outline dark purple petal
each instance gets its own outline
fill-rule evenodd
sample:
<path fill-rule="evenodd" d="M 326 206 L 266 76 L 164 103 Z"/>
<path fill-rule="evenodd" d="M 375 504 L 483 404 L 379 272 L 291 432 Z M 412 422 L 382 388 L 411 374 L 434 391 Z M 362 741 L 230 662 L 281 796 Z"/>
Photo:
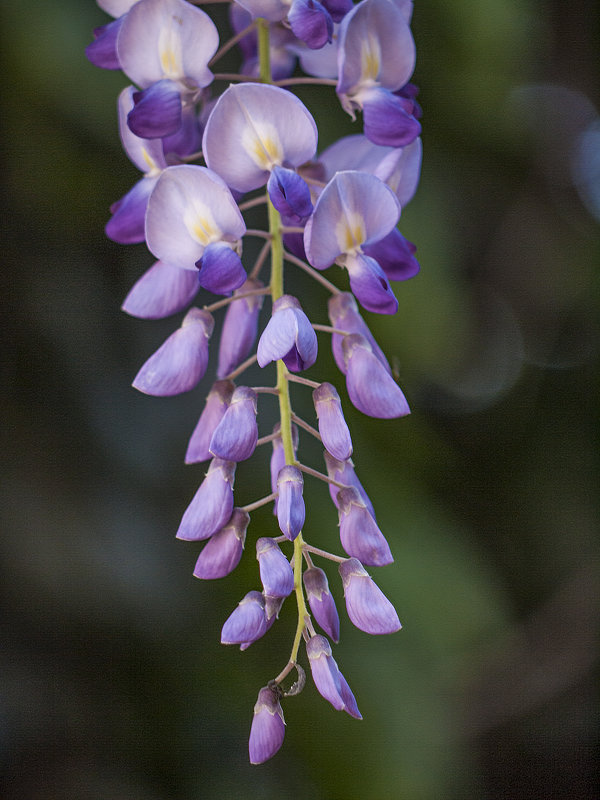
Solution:
<path fill-rule="evenodd" d="M 326 574 L 320 567 L 310 567 L 303 574 L 303 580 L 310 608 L 315 620 L 334 642 L 339 642 L 340 625 L 338 612 L 332 595 L 330 591 Z"/>
<path fill-rule="evenodd" d="M 241 644 L 254 642 L 265 634 L 267 630 L 267 624 L 265 613 L 264 599 L 261 593 L 257 591 L 249 591 L 223 625 L 221 639 L 221 644 Z"/>
<path fill-rule="evenodd" d="M 353 7 L 352 0 L 323 0 L 323 6 L 327 9 L 334 23 L 339 23 L 344 17 Z"/>
<path fill-rule="evenodd" d="M 293 0 L 288 16 L 288 21 L 294 35 L 312 49 L 320 49 L 326 44 L 332 42 L 333 30 L 333 20 L 327 9 L 316 0 Z"/>
<path fill-rule="evenodd" d="M 401 629 L 401 625 L 394 607 L 372 580 L 358 559 L 351 558 L 340 564 L 339 571 L 342 579 L 347 610 L 351 622 L 359 629 L 374 635 L 393 633 Z"/>
<path fill-rule="evenodd" d="M 259 564 L 260 576 L 265 596 L 273 598 L 285 598 L 294 590 L 294 576 L 293 571 L 288 560 L 274 540 L 266 537 L 260 537 L 256 543 L 256 551 Z"/>
<path fill-rule="evenodd" d="M 374 259 L 383 270 L 389 280 L 397 281 L 406 280 L 413 277 L 419 272 L 420 266 L 414 255 L 417 247 L 402 236 L 398 229 L 394 228 L 387 236 L 375 243 L 364 247 L 364 254 Z"/>
<path fill-rule="evenodd" d="M 200 271 L 198 277 L 201 286 L 214 294 L 228 295 L 243 284 L 247 277 L 246 273 L 239 256 L 229 244 L 222 242 L 215 242 L 206 247 L 201 258 L 196 264 Z"/>
<path fill-rule="evenodd" d="M 297 467 L 290 465 L 284 465 L 278 474 L 277 483 L 278 494 L 277 511 L 278 522 L 281 532 L 290 540 L 294 540 L 300 532 L 305 522 L 305 506 L 303 496 L 303 479 L 301 471 Z"/>
<path fill-rule="evenodd" d="M 235 388 L 228 407 L 214 432 L 209 445 L 210 452 L 217 457 L 230 461 L 238 462 L 248 459 L 254 452 L 258 438 L 258 430 L 256 418 L 257 406 L 257 396 L 254 390 L 244 386 Z"/>
<path fill-rule="evenodd" d="M 321 695 L 337 710 L 343 710 L 345 705 L 341 695 L 341 686 L 339 678 L 339 670 L 332 654 L 331 646 L 325 637 L 317 634 L 309 639 L 305 646 L 315 686 Z"/>
<path fill-rule="evenodd" d="M 182 120 L 181 127 L 174 133 L 163 138 L 162 142 L 165 155 L 170 156 L 172 161 L 174 155 L 177 159 L 185 157 L 201 151 L 202 133 L 194 105 L 187 105 L 182 107 Z"/>
<path fill-rule="evenodd" d="M 201 462 L 212 458 L 209 447 L 213 434 L 228 408 L 234 389 L 234 385 L 230 380 L 216 382 L 211 389 L 206 399 L 205 406 L 189 441 L 185 459 L 186 464 Z"/>
<path fill-rule="evenodd" d="M 257 702 L 255 706 L 249 741 L 249 756 L 251 764 L 261 764 L 273 757 L 280 748 L 284 740 L 285 724 L 277 690 L 269 687 L 264 687 L 259 692 Z"/>
<path fill-rule="evenodd" d="M 264 295 L 254 295 L 230 302 L 224 319 L 219 346 L 219 356 L 217 376 L 222 379 L 231 372 L 249 355 L 257 335 L 259 314 L 264 300 Z M 264 288 L 264 284 L 256 279 L 249 278 L 233 295 L 242 294 L 249 291 Z"/>
<path fill-rule="evenodd" d="M 340 538 L 342 546 L 348 555 L 357 558 L 364 564 L 371 566 L 384 566 L 393 562 L 393 558 L 388 544 L 356 488 L 351 487 L 338 491 L 337 500 L 340 529 Z"/>
<path fill-rule="evenodd" d="M 372 352 L 368 341 L 358 333 L 343 338 L 343 350 L 347 367 L 346 382 L 349 398 L 356 408 L 369 416 L 388 419 L 405 416 L 411 412 L 401 389 Z"/>
<path fill-rule="evenodd" d="M 316 335 L 308 318 L 302 310 L 297 299 L 289 295 L 284 295 L 274 302 L 272 316 L 261 336 L 258 344 L 257 357 L 259 366 L 263 367 L 274 360 L 283 359 L 288 369 L 295 372 L 308 368 L 316 361 L 318 347 Z"/>
<path fill-rule="evenodd" d="M 332 296 L 328 303 L 328 312 L 330 321 L 333 327 L 351 333 L 361 334 L 368 340 L 373 352 L 391 375 L 391 369 L 385 356 L 367 325 L 359 313 L 356 301 L 353 295 L 347 292 L 341 292 Z M 346 375 L 346 367 L 342 350 L 342 343 L 344 336 L 339 334 L 332 334 L 332 351 L 337 365 L 342 373 Z"/>
<path fill-rule="evenodd" d="M 276 165 L 271 172 L 267 185 L 269 196 L 273 205 L 286 219 L 287 224 L 296 225 L 301 224 L 312 212 L 313 208 L 311 200 L 310 190 L 303 178 L 294 171 Z"/>
<path fill-rule="evenodd" d="M 412 103 L 383 88 L 378 88 L 370 91 L 365 96 L 362 102 L 364 132 L 368 139 L 378 145 L 398 147 L 404 147 L 414 141 L 421 134 L 421 126 L 417 119 L 407 110 L 407 106 L 412 110 Z"/>
<path fill-rule="evenodd" d="M 344 461 L 352 456 L 352 443 L 349 430 L 343 415 L 339 394 L 332 384 L 325 382 L 313 391 L 313 400 L 318 420 L 319 432 L 326 450 L 337 459 Z"/>
<path fill-rule="evenodd" d="M 121 17 L 112 21 L 105 25 L 97 28 L 93 30 L 94 40 L 85 49 L 86 56 L 91 63 L 98 67 L 111 70 L 120 69 L 120 64 L 117 53 L 116 46 L 117 35 L 122 24 L 123 18 Z"/>
<path fill-rule="evenodd" d="M 233 487 L 236 464 L 215 458 L 211 463 L 207 474 L 183 516 L 177 534 L 177 538 L 189 541 L 197 541 L 207 539 L 223 527 L 231 517 L 233 509 Z"/>
<path fill-rule="evenodd" d="M 157 181 L 157 177 L 145 177 L 136 183 L 130 191 L 112 205 L 110 209 L 112 216 L 105 227 L 106 235 L 112 240 L 121 244 L 133 244 L 143 242 L 145 238 L 145 215 L 149 197 Z"/>
<path fill-rule="evenodd" d="M 243 551 L 247 528 L 250 518 L 249 514 L 241 509 L 235 507 L 228 523 L 211 537 L 203 549 L 198 559 L 193 573 L 195 577 L 202 579 L 218 579 L 231 573 L 240 561 Z"/>
<path fill-rule="evenodd" d="M 138 373 L 132 384 L 138 390 L 146 394 L 158 396 L 171 396 L 188 391 L 195 387 L 205 373 L 208 362 L 208 342 L 215 322 L 208 311 L 192 308 L 185 317 L 180 328 L 172 334 L 154 354 L 147 360 Z"/>
<path fill-rule="evenodd" d="M 122 310 L 135 317 L 146 319 L 160 319 L 179 312 L 192 301 L 199 289 L 197 277 L 193 272 L 174 267 L 162 261 L 158 261 L 141 276 L 129 292 L 122 305 Z"/>
<path fill-rule="evenodd" d="M 339 483 L 345 484 L 349 486 L 353 486 L 357 489 L 371 516 L 375 519 L 375 514 L 373 506 L 367 494 L 355 473 L 353 462 L 350 458 L 344 462 L 337 460 L 326 451 L 323 454 L 326 462 L 328 476 Z M 337 496 L 340 488 L 330 484 L 329 489 L 331 497 L 337 508 L 338 504 Z"/>
<path fill-rule="evenodd" d="M 388 314 L 396 314 L 398 307 L 398 302 L 391 288 L 384 272 L 375 259 L 363 254 L 347 256 L 345 264 L 348 270 L 352 292 L 364 308 L 375 313 Z"/>
<path fill-rule="evenodd" d="M 177 83 L 167 79 L 156 82 L 142 91 L 134 93 L 133 97 L 135 105 L 128 115 L 128 126 L 133 133 L 142 138 L 163 138 L 176 133 L 182 127 L 182 107 L 180 90 Z"/>

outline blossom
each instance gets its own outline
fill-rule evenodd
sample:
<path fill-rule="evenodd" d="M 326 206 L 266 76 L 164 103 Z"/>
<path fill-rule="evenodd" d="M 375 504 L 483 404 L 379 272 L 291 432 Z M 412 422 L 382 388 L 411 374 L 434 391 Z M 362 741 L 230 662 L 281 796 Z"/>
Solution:
<path fill-rule="evenodd" d="M 306 649 L 313 678 L 316 687 L 320 694 L 337 710 L 343 710 L 358 719 L 362 718 L 358 709 L 354 696 L 342 675 L 332 654 L 331 647 L 325 637 L 317 634 L 309 639 L 306 645 Z"/>
<path fill-rule="evenodd" d="M 257 404 L 257 396 L 253 389 L 242 386 L 235 388 L 225 412 L 211 437 L 209 449 L 212 454 L 222 459 L 239 462 L 248 459 L 254 451 L 258 438 L 258 429 L 256 420 Z"/>
<path fill-rule="evenodd" d="M 310 608 L 317 622 L 334 642 L 339 642 L 340 628 L 339 617 L 333 596 L 330 591 L 326 574 L 321 568 L 312 566 L 303 572 L 303 582 L 305 587 Z"/>
<path fill-rule="evenodd" d="M 290 540 L 294 540 L 300 532 L 305 522 L 305 506 L 303 496 L 303 479 L 301 471 L 296 466 L 284 464 L 277 475 L 277 489 L 278 493 L 277 514 L 280 531 Z"/>
<path fill-rule="evenodd" d="M 223 625 L 221 639 L 221 644 L 241 644 L 253 642 L 262 637 L 267 632 L 267 621 L 265 615 L 265 603 L 262 593 L 253 590 L 247 593 Z"/>
<path fill-rule="evenodd" d="M 349 397 L 355 407 L 369 416 L 386 419 L 404 416 L 410 413 L 410 409 L 402 391 L 374 353 L 367 339 L 359 334 L 352 334 L 343 338 L 342 347 L 346 369 L 346 383 Z"/>
<path fill-rule="evenodd" d="M 242 509 L 234 508 L 232 515 L 227 524 L 211 536 L 198 558 L 194 571 L 194 576 L 203 579 L 215 579 L 223 577 L 233 571 L 240 561 L 243 551 L 247 528 L 250 520 L 249 514 Z"/>
<path fill-rule="evenodd" d="M 369 511 L 357 488 L 351 486 L 338 492 L 337 500 L 340 528 L 340 537 L 342 546 L 348 555 L 358 558 L 363 564 L 370 566 L 384 566 L 393 562 L 393 558 L 388 544 Z"/>
<path fill-rule="evenodd" d="M 257 701 L 255 705 L 249 741 L 249 756 L 251 764 L 260 764 L 270 759 L 280 748 L 283 742 L 285 731 L 285 723 L 277 689 L 268 686 L 262 688 L 259 692 Z"/>
<path fill-rule="evenodd" d="M 311 366 L 316 360 L 318 347 L 316 335 L 308 318 L 302 309 L 299 302 L 294 296 L 284 295 L 274 302 L 271 318 L 260 338 L 257 351 L 257 359 L 260 367 L 264 367 L 270 362 L 282 359 L 289 370 L 293 372 L 301 371 Z"/>
<path fill-rule="evenodd" d="M 202 413 L 189 441 L 185 457 L 185 464 L 200 462 L 213 458 L 209 448 L 213 434 L 224 415 L 229 405 L 234 389 L 233 382 L 226 380 L 216 382 L 208 393 Z"/>
<path fill-rule="evenodd" d="M 352 443 L 349 430 L 342 411 L 340 398 L 334 386 L 328 382 L 324 382 L 313 391 L 313 400 L 318 419 L 319 431 L 324 445 L 329 453 L 341 461 L 348 459 L 352 454 Z"/>
<path fill-rule="evenodd" d="M 401 629 L 401 625 L 394 607 L 368 574 L 358 559 L 353 557 L 341 563 L 339 567 L 339 572 L 342 578 L 346 606 L 349 618 L 356 627 L 365 632 L 376 635 L 392 633 Z"/>
<path fill-rule="evenodd" d="M 197 491 L 183 516 L 177 532 L 177 538 L 192 541 L 197 541 L 207 539 L 222 528 L 230 520 L 233 509 L 233 485 L 236 466 L 234 462 L 214 458 L 211 462 L 205 478 Z"/>

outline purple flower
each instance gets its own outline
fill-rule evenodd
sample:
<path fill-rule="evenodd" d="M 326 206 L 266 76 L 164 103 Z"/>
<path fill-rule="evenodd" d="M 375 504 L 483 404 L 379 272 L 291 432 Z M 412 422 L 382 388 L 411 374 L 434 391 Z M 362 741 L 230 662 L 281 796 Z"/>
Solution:
<path fill-rule="evenodd" d="M 233 487 L 236 463 L 215 458 L 211 462 L 205 478 L 193 498 L 182 518 L 177 534 L 177 538 L 192 541 L 197 541 L 207 539 L 222 528 L 230 520 L 233 509 Z"/>
<path fill-rule="evenodd" d="M 211 537 L 203 549 L 198 559 L 193 573 L 195 577 L 203 579 L 218 579 L 231 573 L 238 564 L 241 558 L 245 542 L 246 532 L 250 519 L 249 514 L 241 509 L 235 507 L 228 523 Z"/>
<path fill-rule="evenodd" d="M 345 484 L 356 488 L 362 500 L 365 504 L 371 515 L 375 520 L 375 514 L 373 506 L 368 496 L 359 480 L 356 476 L 352 460 L 340 461 L 336 459 L 329 453 L 325 451 L 324 456 L 327 467 L 327 472 L 329 477 L 339 483 Z M 331 497 L 337 508 L 339 488 L 331 484 L 329 487 Z"/>
<path fill-rule="evenodd" d="M 255 295 L 236 300 L 230 303 L 226 313 L 222 329 L 219 347 L 219 356 L 217 376 L 222 379 L 231 372 L 249 355 L 257 335 L 259 313 L 264 299 L 264 295 Z M 264 288 L 264 284 L 256 279 L 248 278 L 242 286 L 234 292 L 234 296 L 253 290 Z"/>
<path fill-rule="evenodd" d="M 221 644 L 241 644 L 254 642 L 263 636 L 267 630 L 267 623 L 265 615 L 265 602 L 262 594 L 257 591 L 249 591 L 223 625 L 221 639 Z"/>
<path fill-rule="evenodd" d="M 284 740 L 285 724 L 277 689 L 268 686 L 260 689 L 257 701 L 255 705 L 249 741 L 249 756 L 251 764 L 261 764 L 273 757 L 280 748 Z"/>
<path fill-rule="evenodd" d="M 205 373 L 208 362 L 208 342 L 214 326 L 214 320 L 208 311 L 192 308 L 185 316 L 181 325 L 145 363 L 139 371 L 132 384 L 138 390 L 146 394 L 158 396 L 172 396 L 188 391 L 195 387 Z"/>
<path fill-rule="evenodd" d="M 352 454 L 352 443 L 349 430 L 343 415 L 339 394 L 332 384 L 325 382 L 313 391 L 313 400 L 318 420 L 318 425 L 323 444 L 329 453 L 341 461 L 348 459 Z"/>
<path fill-rule="evenodd" d="M 278 479 L 280 471 L 285 465 L 286 461 L 282 438 L 279 434 L 272 441 L 272 453 L 270 463 L 271 491 L 275 494 L 278 490 Z M 299 436 L 297 426 L 293 423 L 291 427 L 293 448 L 295 453 L 298 446 Z M 273 430 L 273 434 L 280 433 L 280 423 L 276 423 Z M 275 497 L 274 510 L 274 514 L 277 514 L 278 499 Z"/>
<path fill-rule="evenodd" d="M 145 319 L 160 319 L 179 312 L 193 300 L 198 291 L 199 287 L 196 275 L 189 271 L 174 267 L 164 262 L 158 261 L 141 276 L 129 292 L 122 305 L 122 310 L 134 317 Z"/>
<path fill-rule="evenodd" d="M 358 333 L 343 338 L 342 346 L 346 367 L 346 383 L 349 397 L 355 407 L 367 415 L 378 418 L 393 418 L 405 416 L 411 412 L 402 391 L 373 352 L 367 339 Z"/>
<path fill-rule="evenodd" d="M 374 635 L 393 633 L 401 629 L 401 625 L 394 607 L 372 580 L 358 559 L 353 557 L 341 563 L 339 567 L 339 572 L 342 578 L 347 611 L 351 622 L 359 629 Z"/>
<path fill-rule="evenodd" d="M 292 0 L 291 7 L 288 15 L 288 19 L 292 32 L 311 49 L 319 49 L 328 43 L 332 43 L 333 29 L 333 20 L 328 10 L 317 0 Z"/>
<path fill-rule="evenodd" d="M 280 530 L 290 540 L 294 540 L 300 532 L 304 524 L 305 518 L 305 506 L 303 496 L 303 479 L 301 471 L 297 467 L 290 465 L 284 465 L 278 473 L 277 484 L 278 495 L 277 514 Z"/>
<path fill-rule="evenodd" d="M 260 576 L 265 596 L 273 598 L 285 598 L 294 590 L 294 575 L 288 560 L 274 540 L 266 537 L 260 537 L 256 543 L 256 551 L 259 564 Z"/>
<path fill-rule="evenodd" d="M 347 292 L 341 292 L 332 296 L 328 303 L 328 312 L 330 321 L 333 327 L 346 332 L 362 334 L 368 341 L 374 354 L 381 361 L 387 372 L 391 373 L 391 369 L 385 356 L 359 312 L 354 296 Z M 346 366 L 342 349 L 343 335 L 334 333 L 332 337 L 332 350 L 337 366 L 344 375 L 346 374 Z"/>
<path fill-rule="evenodd" d="M 201 462 L 212 458 L 209 447 L 213 434 L 228 408 L 234 389 L 234 384 L 230 381 L 217 381 L 211 389 L 206 399 L 203 411 L 189 441 L 185 459 L 186 464 Z"/>
<path fill-rule="evenodd" d="M 258 344 L 257 355 L 258 364 L 262 368 L 271 362 L 282 358 L 289 371 L 296 372 L 309 368 L 316 360 L 318 347 L 316 335 L 308 318 L 301 308 L 300 304 L 296 298 L 289 295 L 284 295 L 273 303 L 272 316 L 261 336 Z"/>
<path fill-rule="evenodd" d="M 393 562 L 393 558 L 388 544 L 362 499 L 358 490 L 353 486 L 338 492 L 337 499 L 340 529 L 340 537 L 342 546 L 348 555 L 357 558 L 364 564 L 371 566 L 383 566 Z"/>
<path fill-rule="evenodd" d="M 94 40 L 85 48 L 86 56 L 91 63 L 100 68 L 115 70 L 121 68 L 118 58 L 116 47 L 117 36 L 122 22 L 122 17 L 100 27 L 93 29 Z"/>
<path fill-rule="evenodd" d="M 313 208 L 311 198 L 310 189 L 304 180 L 294 171 L 283 167 L 275 166 L 272 171 L 267 184 L 267 188 L 272 204 L 286 220 L 286 224 L 295 225 L 303 224 L 312 212 Z"/>
<path fill-rule="evenodd" d="M 331 647 L 326 638 L 320 635 L 315 635 L 310 638 L 306 644 L 306 649 L 315 685 L 320 694 L 337 710 L 344 710 L 358 719 L 362 718 L 358 710 L 355 699 L 346 681 L 342 677 L 336 662 L 332 655 Z"/>
<path fill-rule="evenodd" d="M 322 569 L 314 566 L 305 570 L 303 574 L 303 580 L 310 608 L 315 620 L 334 642 L 338 643 L 340 625 L 338 612 L 332 595 L 330 591 L 326 574 Z"/>
<path fill-rule="evenodd" d="M 257 404 L 257 396 L 254 390 L 244 386 L 235 388 L 228 407 L 214 432 L 210 442 L 209 449 L 212 454 L 220 458 L 238 462 L 248 459 L 254 452 L 258 438 L 258 429 L 256 420 Z"/>
<path fill-rule="evenodd" d="M 416 251 L 415 245 L 408 241 L 395 227 L 389 234 L 379 241 L 364 248 L 365 254 L 375 259 L 389 280 L 398 281 L 410 279 L 419 272 L 420 266 L 414 255 Z"/>

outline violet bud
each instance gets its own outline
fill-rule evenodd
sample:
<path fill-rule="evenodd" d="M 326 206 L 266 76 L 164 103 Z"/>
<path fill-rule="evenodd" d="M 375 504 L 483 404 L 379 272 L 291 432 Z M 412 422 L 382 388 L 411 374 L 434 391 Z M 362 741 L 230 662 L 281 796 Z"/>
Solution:
<path fill-rule="evenodd" d="M 238 564 L 241 558 L 245 542 L 246 532 L 250 519 L 249 514 L 241 509 L 235 507 L 228 523 L 211 537 L 203 549 L 198 559 L 193 573 L 195 577 L 202 579 L 215 579 L 223 577 L 232 572 Z"/>
<path fill-rule="evenodd" d="M 285 728 L 285 723 L 279 699 L 279 691 L 275 688 L 268 686 L 262 688 L 259 692 L 257 701 L 255 705 L 249 740 L 249 756 L 251 764 L 261 764 L 273 757 L 280 748 L 284 740 Z"/>
<path fill-rule="evenodd" d="M 274 540 L 266 537 L 260 537 L 256 543 L 256 551 L 259 564 L 260 576 L 264 591 L 264 595 L 274 598 L 280 598 L 287 597 L 292 591 L 294 587 L 294 575 L 288 560 Z"/>
<path fill-rule="evenodd" d="M 326 450 L 336 458 L 343 461 L 351 457 L 352 451 L 352 443 L 350 433 L 342 412 L 340 397 L 334 386 L 328 382 L 324 382 L 313 391 L 313 400 L 318 420 L 319 432 Z"/>
<path fill-rule="evenodd" d="M 264 298 L 263 294 L 247 297 L 231 302 L 225 315 L 220 340 L 217 376 L 222 379 L 231 372 L 248 356 L 257 336 L 258 319 Z M 253 290 L 264 288 L 264 283 L 249 277 L 239 289 L 234 292 L 234 296 Z"/>
<path fill-rule="evenodd" d="M 342 578 L 347 611 L 351 622 L 359 629 L 373 635 L 393 633 L 401 629 L 401 625 L 394 607 L 377 586 L 368 574 L 359 560 L 353 557 L 341 563 L 339 567 L 339 572 Z"/>
<path fill-rule="evenodd" d="M 372 351 L 385 367 L 387 372 L 391 373 L 391 369 L 385 356 L 359 312 L 355 298 L 351 293 L 341 292 L 332 296 L 328 303 L 328 314 L 332 326 L 349 333 L 358 333 L 363 335 L 371 345 Z M 337 365 L 342 373 L 346 375 L 346 366 L 342 349 L 342 342 L 345 337 L 340 334 L 332 334 L 332 351 Z"/>
<path fill-rule="evenodd" d="M 316 362 L 318 348 L 316 335 L 308 318 L 302 309 L 299 302 L 294 296 L 284 295 L 273 303 L 272 315 L 259 340 L 257 352 L 257 358 L 260 368 L 265 367 L 268 363 L 282 359 L 289 370 L 295 372 L 306 369 Z"/>
<path fill-rule="evenodd" d="M 184 514 L 177 533 L 177 538 L 191 541 L 195 541 L 207 539 L 223 527 L 230 519 L 233 509 L 233 487 L 236 464 L 231 461 L 225 461 L 215 457 L 211 462 L 205 478 Z"/>
<path fill-rule="evenodd" d="M 353 462 L 350 458 L 343 462 L 336 459 L 325 450 L 324 456 L 327 467 L 328 477 L 340 483 L 355 487 L 358 491 L 369 512 L 374 519 L 376 518 L 373 506 L 368 496 L 355 473 Z M 337 508 L 339 487 L 330 483 L 329 488 L 331 497 Z"/>
<path fill-rule="evenodd" d="M 338 612 L 332 595 L 330 591 L 326 574 L 321 568 L 312 566 L 303 572 L 303 580 L 307 595 L 308 602 L 312 613 L 316 621 L 336 644 L 339 640 L 340 625 Z"/>
<path fill-rule="evenodd" d="M 306 644 L 306 649 L 314 682 L 317 689 L 322 696 L 331 703 L 336 710 L 344 710 L 352 716 L 358 719 L 362 719 L 353 694 L 347 682 L 340 671 L 336 662 L 332 655 L 331 647 L 326 638 L 320 635 L 314 635 Z"/>
<path fill-rule="evenodd" d="M 257 404 L 257 396 L 255 391 L 248 387 L 242 386 L 235 389 L 231 398 L 230 404 L 214 432 L 209 445 L 210 452 L 216 456 L 227 460 L 239 462 L 248 459 L 254 452 L 258 438 L 258 430 L 256 418 Z"/>
<path fill-rule="evenodd" d="M 373 352 L 369 343 L 365 337 L 359 334 L 353 334 L 343 338 L 342 347 L 347 370 L 346 379 L 348 394 L 353 405 L 364 414 L 374 417 L 387 419 L 405 416 L 411 412 L 402 391 Z"/>
<path fill-rule="evenodd" d="M 259 592 L 254 590 L 247 593 L 223 625 L 221 639 L 221 644 L 240 644 L 254 642 L 265 634 L 267 630 L 267 623 L 265 615 L 265 605 L 263 595 Z"/>
<path fill-rule="evenodd" d="M 201 462 L 210 459 L 212 456 L 209 450 L 209 446 L 214 432 L 226 412 L 234 390 L 234 385 L 232 381 L 223 380 L 215 383 L 207 396 L 204 409 L 189 441 L 185 459 L 186 464 Z"/>
<path fill-rule="evenodd" d="M 347 554 L 358 559 L 364 564 L 371 566 L 383 566 L 393 562 L 393 558 L 388 544 L 356 488 L 350 487 L 338 492 L 337 500 L 339 519 L 341 544 Z"/>
<path fill-rule="evenodd" d="M 303 477 L 301 472 L 296 466 L 286 465 L 280 470 L 277 481 L 278 494 L 277 514 L 280 530 L 289 540 L 293 541 L 301 531 L 305 520 L 305 506 L 303 498 Z"/>
<path fill-rule="evenodd" d="M 286 463 L 283 442 L 280 435 L 272 440 L 272 445 L 273 449 L 270 461 L 271 489 L 274 494 L 278 491 L 277 482 L 280 471 Z M 297 425 L 292 424 L 292 439 L 294 454 L 298 446 L 299 437 Z M 280 430 L 280 423 L 276 423 L 273 429 L 273 433 L 278 433 Z M 275 497 L 273 513 L 277 515 L 277 499 Z"/>
<path fill-rule="evenodd" d="M 205 373 L 208 362 L 208 341 L 212 333 L 214 325 L 213 317 L 209 312 L 193 307 L 184 318 L 182 324 L 144 364 L 133 381 L 133 387 L 146 394 L 158 396 L 172 396 L 188 391 L 195 387 Z"/>

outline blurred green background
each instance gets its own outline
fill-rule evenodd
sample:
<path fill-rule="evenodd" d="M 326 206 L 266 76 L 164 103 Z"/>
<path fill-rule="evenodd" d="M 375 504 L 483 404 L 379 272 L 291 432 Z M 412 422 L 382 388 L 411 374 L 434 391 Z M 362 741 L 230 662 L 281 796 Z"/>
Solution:
<path fill-rule="evenodd" d="M 144 248 L 113 245 L 102 233 L 109 207 L 138 177 L 118 145 L 115 99 L 127 78 L 91 67 L 82 53 L 93 28 L 109 20 L 91 0 L 2 2 L 3 111 L 2 480 L 0 707 L 0 795 L 7 800 L 211 800 L 217 798 L 381 800 L 596 798 L 598 490 L 597 424 L 600 177 L 598 6 L 593 0 L 455 0 L 417 0 L 413 22 L 424 116 L 424 166 L 419 193 L 403 214 L 401 230 L 418 245 L 421 275 L 396 289 L 401 308 L 395 318 L 369 318 L 380 343 L 396 364 L 413 413 L 400 421 L 367 420 L 344 401 L 355 444 L 355 463 L 395 554 L 395 565 L 376 571 L 376 580 L 396 605 L 405 629 L 392 637 L 368 637 L 342 617 L 342 640 L 334 652 L 365 717 L 360 723 L 334 711 L 311 686 L 285 703 L 286 741 L 279 755 L 261 768 L 247 764 L 247 739 L 256 693 L 286 662 L 295 624 L 292 600 L 269 635 L 245 653 L 219 645 L 220 626 L 242 595 L 258 583 L 253 541 L 274 531 L 269 510 L 254 514 L 244 561 L 232 577 L 204 584 L 191 577 L 199 547 L 173 538 L 181 515 L 202 478 L 203 466 L 183 466 L 185 448 L 212 377 L 188 395 L 163 400 L 140 395 L 129 387 L 138 368 L 178 323 L 135 321 L 118 310 L 128 288 L 153 261 Z M 336 548 L 337 521 L 324 486 L 309 482 L 308 540 Z M 326 92 L 301 93 L 319 122 L 322 146 L 355 129 Z M 238 469 L 237 503 L 251 502 L 267 488 L 267 451 Z M 316 321 L 326 322 L 322 289 L 293 274 L 288 282 Z M 321 334 L 322 359 L 309 375 L 342 384 Z M 262 398 L 261 434 L 271 429 L 276 406 Z M 308 441 L 299 455 L 318 468 L 321 453 Z M 297 390 L 297 408 L 310 416 L 310 396 Z M 342 612 L 342 591 L 333 569 L 330 581 Z"/>

